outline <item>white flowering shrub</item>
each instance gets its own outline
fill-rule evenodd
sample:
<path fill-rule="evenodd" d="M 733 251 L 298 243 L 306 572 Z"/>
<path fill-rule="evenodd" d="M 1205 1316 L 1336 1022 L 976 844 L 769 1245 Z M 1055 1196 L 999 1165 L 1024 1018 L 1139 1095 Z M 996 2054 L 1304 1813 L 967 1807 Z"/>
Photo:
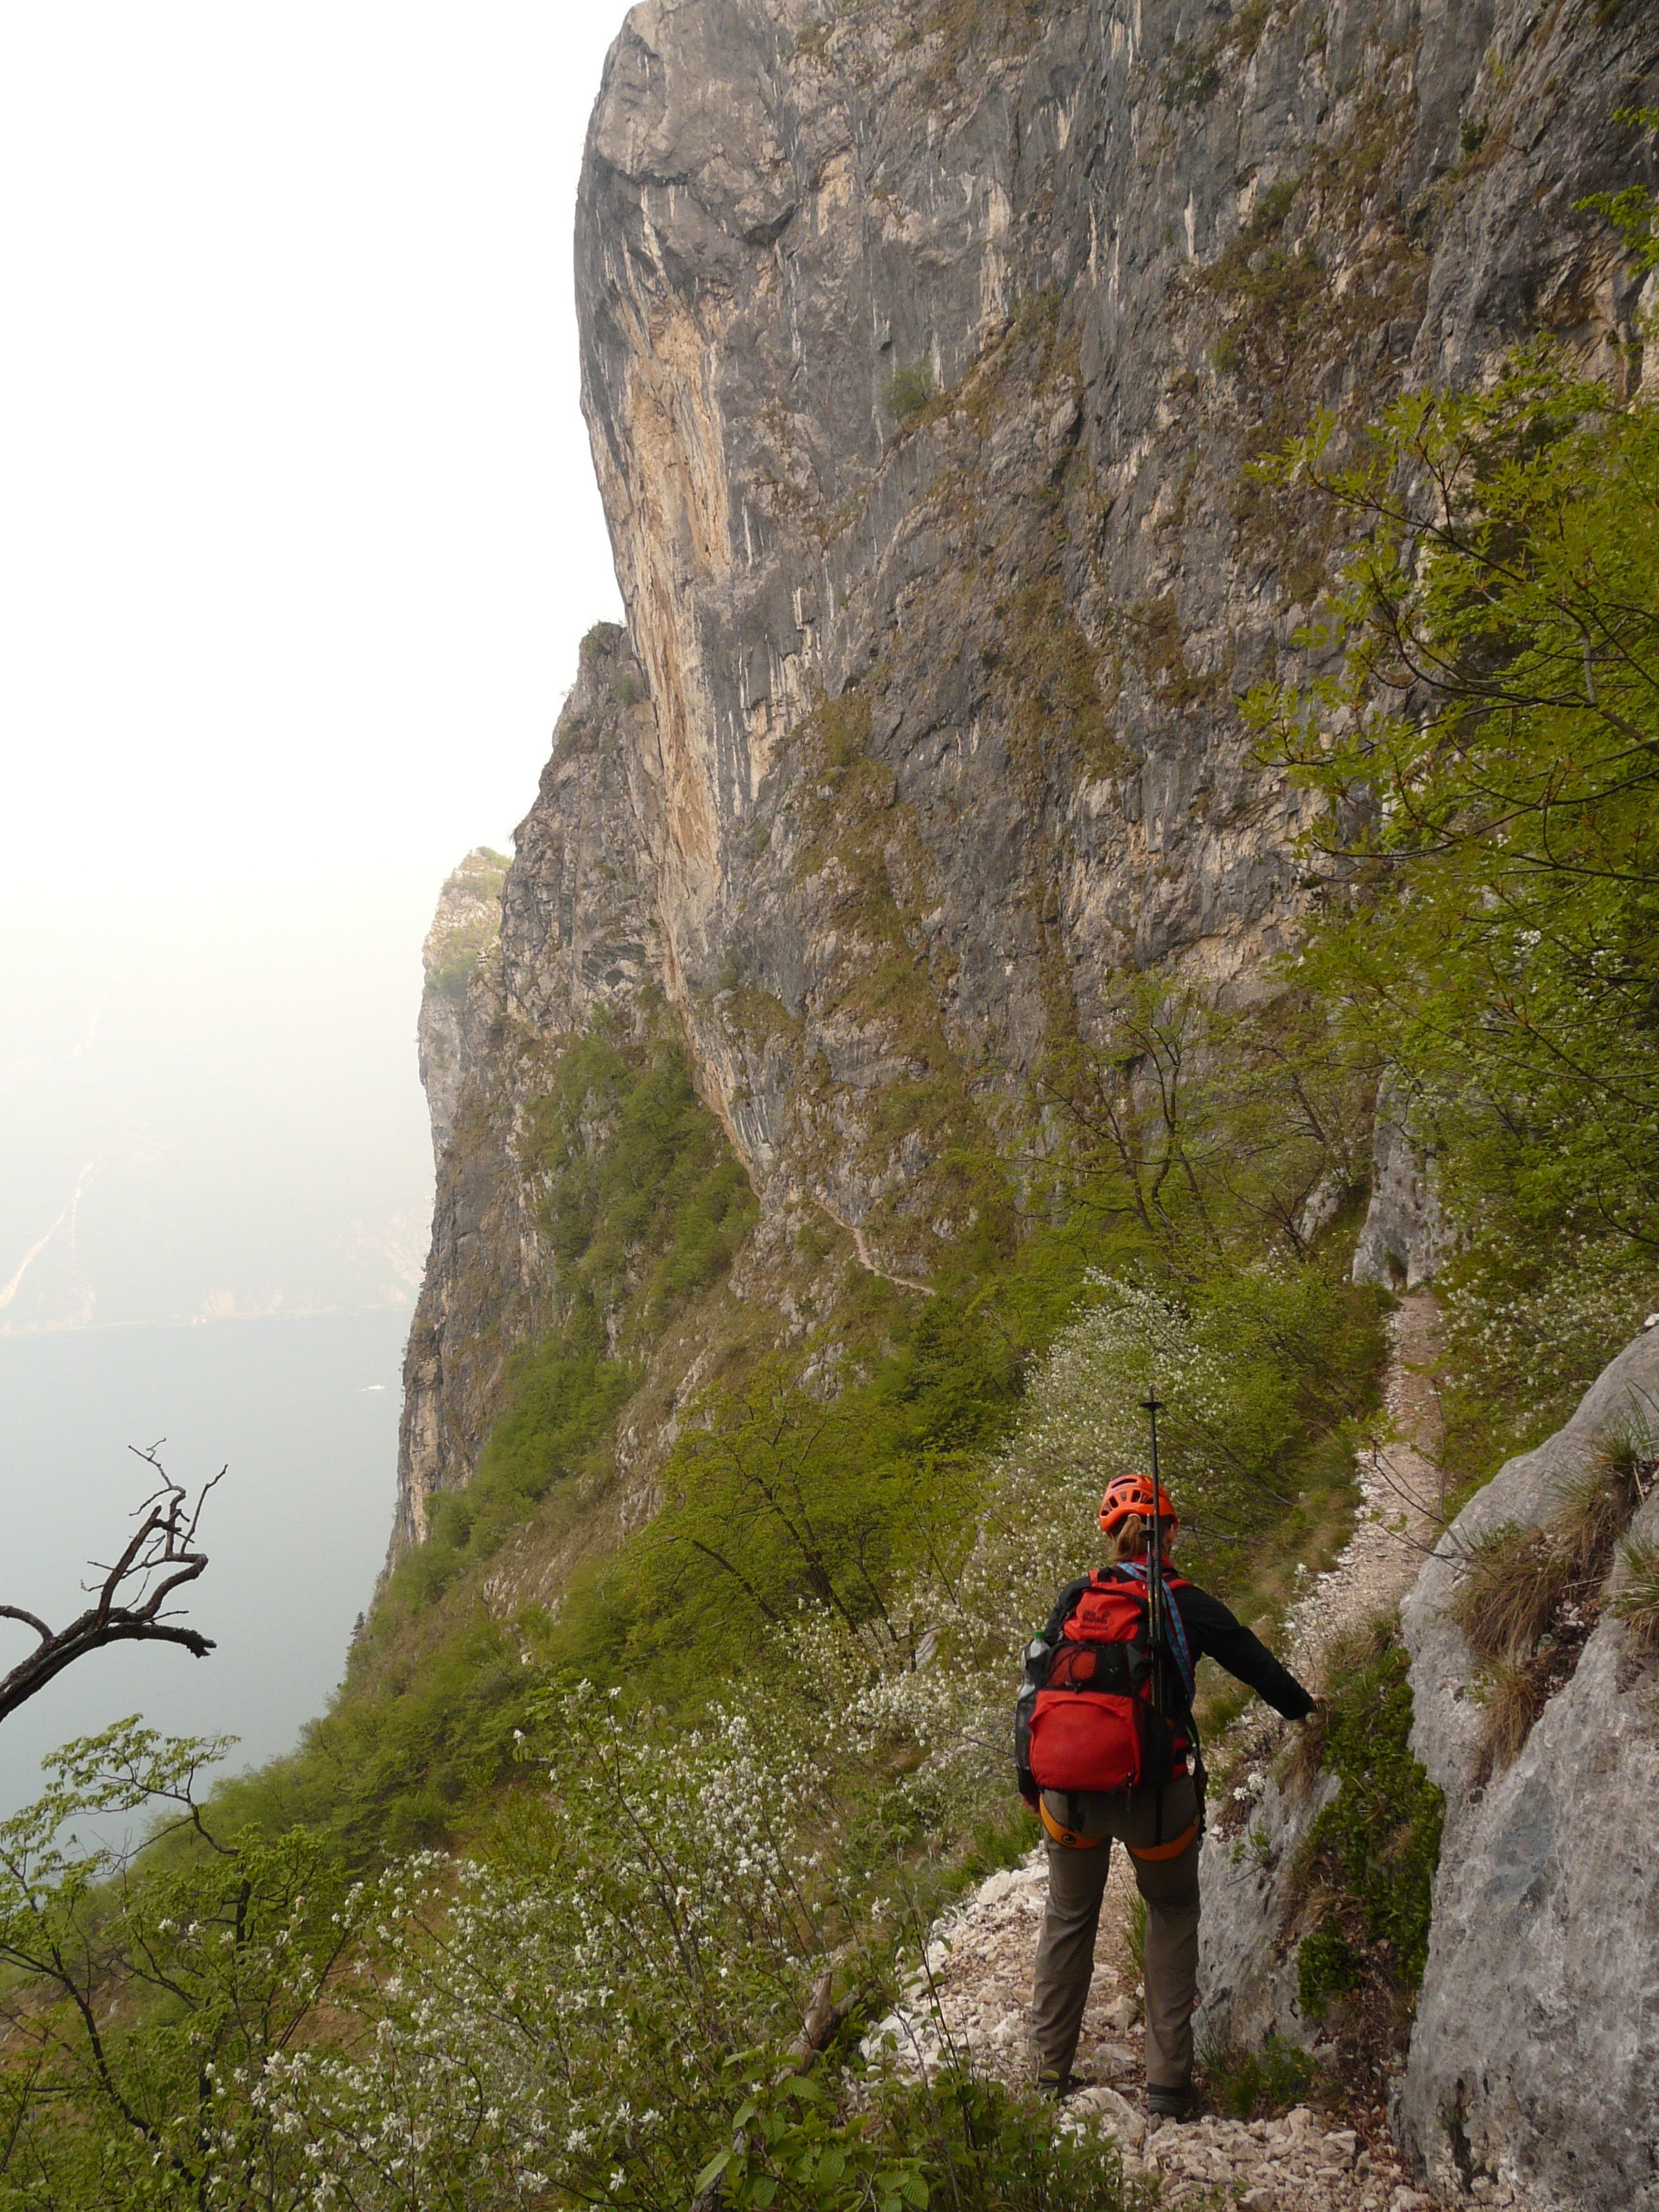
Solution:
<path fill-rule="evenodd" d="M 1294 1510 L 1297 1455 L 1321 1431 L 1341 1425 L 1355 1367 L 1375 1360 L 1376 1305 L 1339 1292 L 1323 1267 L 1289 1262 L 1212 1276 L 1189 1300 L 1097 1274 L 1091 1280 L 1091 1304 L 1060 1334 L 1030 1384 L 1014 1435 L 988 1466 L 975 1541 L 956 1571 L 933 1571 L 854 1636 L 826 1613 L 789 1636 L 854 1746 L 866 1753 L 908 1741 L 926 1754 L 902 1786 L 927 1819 L 960 1822 L 964 1794 L 1006 1795 L 1012 1762 L 1012 1714 L 1024 1644 L 1044 1624 L 1059 1589 L 1102 1558 L 1097 1510 L 1113 1475 L 1149 1466 L 1146 1400 L 1154 1386 L 1166 1409 L 1160 1418 L 1161 1468 L 1198 1559 L 1225 1559 Z"/>
<path fill-rule="evenodd" d="M 1020 1648 L 1066 1581 L 1100 1554 L 1095 1510 L 1111 1474 L 1146 1462 L 1139 1401 L 1154 1381 L 1167 1405 L 1165 1471 L 1186 1517 L 1216 1541 L 1273 1502 L 1298 1443 L 1325 1415 L 1321 1374 L 1351 1374 L 1354 1310 L 1312 1263 L 1215 1274 L 1182 1297 L 1103 1276 L 1035 1376 L 1012 1437 L 967 1478 L 963 1534 L 905 1589 L 871 1584 L 869 1605 L 805 1601 L 755 1655 L 737 1706 L 688 1729 L 592 1687 L 544 1698 L 522 1747 L 526 1775 L 477 1859 L 423 1854 L 349 1884 L 319 1838 L 219 1834 L 195 1791 L 212 1745 L 168 1745 L 132 1724 L 64 1753 L 52 1793 L 0 1832 L 0 1952 L 14 1970 L 0 2057 L 0 2207 L 193 2207 L 193 2212 L 500 2212 L 578 2204 L 684 2212 L 699 2174 L 757 2212 L 921 2212 L 946 2155 L 962 2207 L 1060 2209 L 1073 2183 L 1048 2132 L 963 2084 L 903 2088 L 848 2057 L 802 2073 L 862 1999 L 888 1996 L 894 1947 L 923 1939 L 927 1907 L 906 1895 L 915 1863 L 1008 1799 L 1010 1711 Z M 180 1832 L 137 1856 L 68 1840 L 77 1819 L 172 1808 Z M 1090 2202 L 1115 2204 L 1113 2174 L 1088 2168 Z"/>
<path fill-rule="evenodd" d="M 0 2206 L 87 2207 L 295 2207 L 305 2200 L 297 2147 L 272 2134 L 247 2098 L 246 2085 L 313 2027 L 331 1978 L 365 1930 L 368 1893 L 349 1886 L 317 1838 L 298 1830 L 277 1839 L 210 1840 L 196 1793 L 201 1776 L 224 1748 L 218 1741 L 164 1739 L 133 1721 L 65 1747 L 48 1763 L 52 1784 L 40 1802 L 0 1826 L 0 1957 L 6 1967 L 0 2014 Z M 133 1814 L 166 1815 L 173 1832 L 137 1862 L 119 1838 Z"/>
<path fill-rule="evenodd" d="M 1510 1453 L 1528 1448 L 1565 1422 L 1599 1371 L 1640 1329 L 1659 1296 L 1659 1272 L 1648 1252 L 1579 1231 L 1565 1230 L 1540 1249 L 1492 1229 L 1455 1261 L 1437 1285 L 1446 1322 L 1448 1362 L 1442 1385 L 1448 1401 L 1454 1462 L 1474 1460 L 1474 1469 L 1484 1480 Z"/>
<path fill-rule="evenodd" d="M 724 2066 L 734 2052 L 798 2036 L 829 1942 L 847 1933 L 831 1869 L 804 1831 L 823 1809 L 818 1778 L 802 1758 L 762 1744 L 753 1723 L 734 1713 L 673 1740 L 586 1688 L 550 1707 L 550 1795 L 518 1812 L 489 1865 L 426 1858 L 393 1869 L 377 1891 L 376 1942 L 343 1989 L 363 2027 L 343 2051 L 293 2052 L 271 2069 L 256 2094 L 277 2130 L 313 2146 L 315 2206 L 410 2212 L 436 2203 L 480 2209 L 568 2200 L 683 2208 L 686 2175 L 703 2162 L 741 2094 Z"/>
<path fill-rule="evenodd" d="M 140 1729 L 71 1749 L 55 1793 L 0 1832 L 0 1865 L 9 1872 L 0 1947 L 28 1978 L 16 1994 L 3 2085 L 13 2124 L 9 2149 L 0 2142 L 0 2204 L 143 2204 L 405 2211 L 576 2202 L 684 2207 L 686 2179 L 730 2134 L 745 2087 L 729 2069 L 732 2054 L 798 2038 L 830 1945 L 847 1941 L 850 1914 L 835 1867 L 836 1819 L 816 1764 L 736 1713 L 676 1736 L 586 1689 L 548 1706 L 546 1787 L 505 1821 L 489 1865 L 428 1854 L 397 1864 L 372 1885 L 343 1886 L 315 1840 L 298 1832 L 276 1844 L 214 1838 L 190 1792 L 210 1746 L 169 1747 Z M 198 1846 L 176 1863 L 154 1868 L 53 1840 L 76 1814 L 127 1812 L 170 1799 L 183 1807 Z"/>

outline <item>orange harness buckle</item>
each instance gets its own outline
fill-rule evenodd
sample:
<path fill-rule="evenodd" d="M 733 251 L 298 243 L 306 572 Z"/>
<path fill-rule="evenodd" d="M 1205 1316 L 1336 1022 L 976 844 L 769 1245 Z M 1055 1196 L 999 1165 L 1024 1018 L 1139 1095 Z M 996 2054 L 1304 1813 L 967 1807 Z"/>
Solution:
<path fill-rule="evenodd" d="M 1094 1848 L 1110 1840 L 1108 1836 L 1091 1837 L 1073 1831 L 1056 1821 L 1048 1811 L 1046 1802 L 1040 1798 L 1038 1809 L 1042 1824 L 1049 1837 L 1062 1848 L 1084 1850 Z"/>

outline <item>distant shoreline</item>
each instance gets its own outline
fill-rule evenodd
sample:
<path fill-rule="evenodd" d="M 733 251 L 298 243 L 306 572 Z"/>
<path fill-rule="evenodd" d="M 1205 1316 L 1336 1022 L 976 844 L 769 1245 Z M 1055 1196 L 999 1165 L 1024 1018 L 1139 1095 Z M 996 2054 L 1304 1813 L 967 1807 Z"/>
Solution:
<path fill-rule="evenodd" d="M 367 1319 L 380 1316 L 399 1316 L 413 1320 L 414 1303 L 406 1305 L 387 1304 L 345 1308 L 326 1308 L 263 1314 L 202 1316 L 182 1320 L 49 1325 L 24 1329 L 0 1329 L 0 1346 L 66 1340 L 102 1335 L 125 1334 L 148 1331 L 175 1333 L 257 1325 Z"/>

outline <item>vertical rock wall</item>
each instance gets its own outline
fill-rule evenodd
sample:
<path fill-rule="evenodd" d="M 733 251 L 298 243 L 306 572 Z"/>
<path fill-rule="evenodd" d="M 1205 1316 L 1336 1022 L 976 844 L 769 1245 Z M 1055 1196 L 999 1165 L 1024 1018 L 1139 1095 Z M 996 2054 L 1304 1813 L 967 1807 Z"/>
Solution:
<path fill-rule="evenodd" d="M 655 979 L 676 1006 L 697 1077 L 763 1196 L 770 1250 L 805 1218 L 843 1224 L 867 1267 L 920 1283 L 1000 1194 L 983 1163 L 1043 1150 L 1042 1085 L 1056 1054 L 1108 1035 L 1125 977 L 1152 963 L 1238 996 L 1291 934 L 1303 901 L 1295 800 L 1255 767 L 1236 695 L 1279 664 L 1324 573 L 1327 517 L 1261 491 L 1248 466 L 1328 404 L 1358 420 L 1413 378 L 1470 375 L 1540 324 L 1620 374 L 1639 374 L 1632 294 L 1609 232 L 1574 203 L 1626 177 L 1630 139 L 1608 120 L 1659 59 L 1653 12 L 1495 0 L 1292 0 L 1232 12 L 1207 0 L 1063 0 L 1051 9 L 936 9 L 914 0 L 647 0 L 631 12 L 609 59 L 586 148 L 576 229 L 585 402 L 631 629 L 594 638 L 501 894 L 501 933 L 461 998 L 429 994 L 423 1027 L 441 1163 L 432 1259 L 410 1348 L 398 1541 L 418 1538 L 432 1486 L 466 1481 L 500 1400 L 507 1352 L 546 1323 L 550 1291 L 515 1129 L 562 1037 Z"/>
<path fill-rule="evenodd" d="M 503 857 L 481 847 L 468 855 L 446 881 L 422 950 L 423 986 L 417 1030 L 419 1073 L 428 1103 L 436 1166 L 442 1168 L 464 1081 L 471 1071 L 471 1050 L 478 1033 L 465 1015 L 469 987 L 481 963 L 495 953 L 499 945 L 501 886 L 507 863 Z"/>
<path fill-rule="evenodd" d="M 1412 1747 L 1448 1798 L 1429 1960 L 1401 2100 L 1404 2139 L 1437 2185 L 1454 2192 L 1486 2176 L 1517 2184 L 1528 2199 L 1569 2212 L 1659 2206 L 1659 1856 L 1653 1842 L 1659 1803 L 1659 1666 L 1610 1613 L 1598 1621 L 1568 1683 L 1551 1698 L 1512 1766 L 1484 1781 L 1478 1748 L 1485 1714 L 1471 1692 L 1479 1665 L 1448 1610 L 1457 1559 L 1481 1535 L 1509 1522 L 1538 1527 L 1559 1507 L 1562 1485 L 1585 1472 L 1601 1439 L 1626 1423 L 1659 1437 L 1659 1329 L 1638 1339 L 1599 1376 L 1568 1425 L 1535 1450 L 1510 1462 L 1455 1521 L 1402 1609 L 1416 1711 Z M 1638 1539 L 1659 1540 L 1659 1491 L 1652 1492 L 1633 1525 Z"/>
<path fill-rule="evenodd" d="M 1167 0 L 979 9 L 970 46 L 921 0 L 645 0 L 612 49 L 590 133 L 577 222 L 585 403 L 630 623 L 656 710 L 654 842 L 665 971 L 704 1079 L 774 1206 L 817 1206 L 856 1225 L 878 1265 L 924 1278 L 971 1205 L 940 1164 L 978 1146 L 1042 1143 L 1032 1095 L 1051 1051 L 1107 1030 L 1118 976 L 1152 961 L 1242 994 L 1302 902 L 1295 801 L 1255 767 L 1235 695 L 1279 665 L 1319 587 L 1328 517 L 1257 487 L 1246 468 L 1328 405 L 1353 420 L 1413 380 L 1472 375 L 1540 325 L 1624 375 L 1636 301 L 1610 232 L 1574 203 L 1628 174 L 1631 139 L 1611 118 L 1659 55 L 1653 11 L 1495 0 L 1292 0 L 1264 10 Z"/>

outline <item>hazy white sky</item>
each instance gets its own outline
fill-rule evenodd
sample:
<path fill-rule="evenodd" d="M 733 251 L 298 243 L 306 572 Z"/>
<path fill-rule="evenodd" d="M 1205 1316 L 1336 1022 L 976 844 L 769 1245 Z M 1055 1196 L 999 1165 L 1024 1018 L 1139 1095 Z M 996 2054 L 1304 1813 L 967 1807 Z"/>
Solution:
<path fill-rule="evenodd" d="M 587 115 L 623 1 L 392 0 L 0 0 L 0 1285 L 64 1210 L 94 1152 L 105 1194 L 121 1145 L 173 1157 L 184 1192 L 196 1129 L 217 1128 L 221 1176 L 255 1187 L 292 1231 L 292 1191 L 356 1172 L 331 1154 L 331 1098 L 384 1212 L 420 1206 L 425 1135 L 412 1058 L 419 945 L 442 874 L 474 842 L 502 843 L 528 805 L 584 629 L 619 610 L 579 408 L 570 254 L 574 191 Z M 115 991 L 120 1051 L 83 1097 L 143 1100 L 142 1131 L 82 1116 L 64 1042 Z M 259 1009 L 270 1004 L 271 1050 L 261 1061 Z M 237 1000 L 234 1050 L 219 1043 L 230 1001 Z M 64 1158 L 27 1133 L 50 1121 Z"/>

